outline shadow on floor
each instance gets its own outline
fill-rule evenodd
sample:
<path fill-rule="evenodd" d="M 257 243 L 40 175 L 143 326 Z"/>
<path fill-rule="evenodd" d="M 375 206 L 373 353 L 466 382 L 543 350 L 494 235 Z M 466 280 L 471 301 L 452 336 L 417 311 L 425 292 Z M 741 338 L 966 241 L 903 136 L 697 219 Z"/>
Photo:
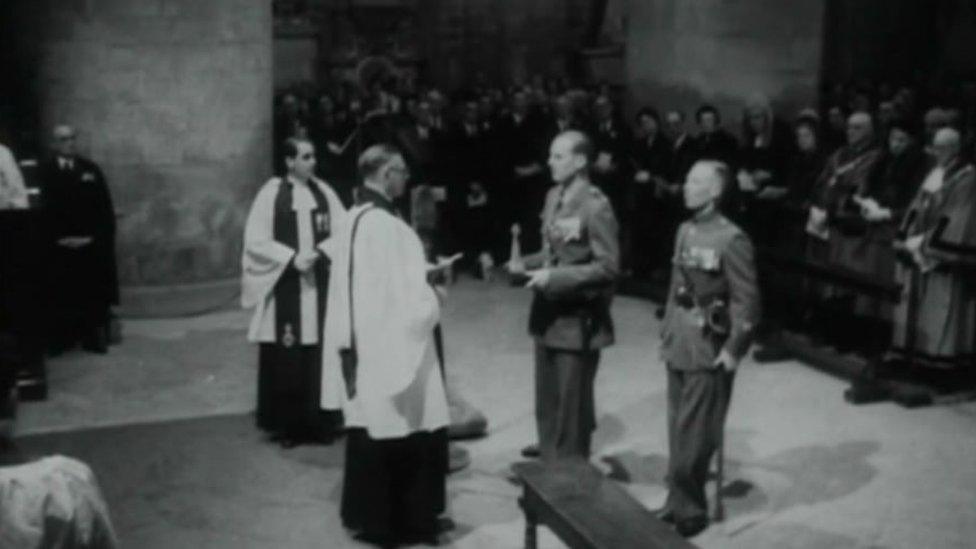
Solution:
<path fill-rule="evenodd" d="M 745 514 L 761 511 L 780 512 L 797 506 L 818 504 L 839 499 L 855 492 L 870 483 L 877 473 L 876 469 L 868 462 L 868 458 L 879 450 L 880 444 L 869 441 L 848 441 L 835 446 L 817 445 L 792 448 L 756 461 L 739 459 L 735 456 L 727 456 L 723 495 L 730 499 L 736 513 Z M 660 454 L 641 455 L 633 451 L 627 451 L 606 456 L 602 460 L 610 466 L 609 477 L 621 482 L 639 484 L 666 484 L 668 457 Z M 751 480 L 750 475 L 763 479 Z M 768 486 L 764 484 L 764 480 L 770 481 Z"/>

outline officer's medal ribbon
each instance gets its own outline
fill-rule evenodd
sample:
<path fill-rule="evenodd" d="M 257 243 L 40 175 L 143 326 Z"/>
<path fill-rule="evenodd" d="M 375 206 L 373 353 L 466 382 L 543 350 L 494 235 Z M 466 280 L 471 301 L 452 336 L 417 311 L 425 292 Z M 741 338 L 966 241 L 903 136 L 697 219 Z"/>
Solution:
<path fill-rule="evenodd" d="M 581 227 L 582 225 L 580 217 L 571 217 L 554 220 L 554 225 L 562 242 L 567 242 L 580 239 L 581 235 Z"/>

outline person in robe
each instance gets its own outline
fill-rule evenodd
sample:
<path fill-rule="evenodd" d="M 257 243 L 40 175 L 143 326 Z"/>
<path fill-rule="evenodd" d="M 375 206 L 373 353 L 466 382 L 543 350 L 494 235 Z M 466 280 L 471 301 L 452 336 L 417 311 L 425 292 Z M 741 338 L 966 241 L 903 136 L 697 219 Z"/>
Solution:
<path fill-rule="evenodd" d="M 97 164 L 76 152 L 76 131 L 68 125 L 59 125 L 53 129 L 53 154 L 41 162 L 38 172 L 41 185 L 44 211 L 52 240 L 51 271 L 63 274 L 52 287 L 52 301 L 56 321 L 52 327 L 51 350 L 56 354 L 69 348 L 80 340 L 83 348 L 94 353 L 107 353 L 110 307 L 118 304 L 119 294 L 115 251 L 116 217 L 109 189 L 102 171 Z"/>
<path fill-rule="evenodd" d="M 282 177 L 273 177 L 262 186 L 253 203 L 246 223 L 242 264 L 242 306 L 254 309 L 247 340 L 259 344 L 257 405 L 256 416 L 258 426 L 267 432 L 272 440 L 287 448 L 304 442 L 329 441 L 339 426 L 337 415 L 324 413 L 319 407 L 322 357 L 321 336 L 330 272 L 327 253 L 335 228 L 346 215 L 338 195 L 324 182 L 313 176 L 316 163 L 315 149 L 308 140 L 287 139 L 282 147 L 287 173 Z"/>
<path fill-rule="evenodd" d="M 915 129 L 909 122 L 895 118 L 888 125 L 885 148 L 874 176 L 862 194 L 857 199 L 865 225 L 862 249 L 863 265 L 866 272 L 879 282 L 890 284 L 895 282 L 896 253 L 894 246 L 899 226 L 907 208 L 926 174 L 928 162 L 926 156 L 914 137 Z M 854 307 L 855 314 L 864 319 L 862 335 L 865 341 L 861 349 L 872 355 L 879 354 L 886 350 L 891 336 L 892 301 L 881 298 L 862 295 L 857 297 Z"/>
<path fill-rule="evenodd" d="M 333 259 L 324 338 L 322 408 L 343 411 L 347 432 L 341 508 L 341 521 L 359 539 L 384 546 L 437 542 L 441 513 L 445 511 L 449 412 L 434 332 L 440 317 L 440 298 L 429 280 L 441 269 L 428 264 L 420 238 L 399 216 L 393 203 L 403 193 L 410 173 L 402 155 L 390 145 L 375 145 L 363 151 L 358 164 L 364 183 L 339 235 Z"/>
<path fill-rule="evenodd" d="M 554 185 L 548 194 L 542 214 L 543 249 L 507 266 L 511 273 L 528 277 L 526 286 L 534 291 L 528 327 L 535 345 L 535 411 L 539 443 L 522 449 L 524 457 L 538 457 L 547 462 L 564 459 L 589 459 L 592 435 L 596 427 L 594 383 L 602 349 L 614 343 L 614 329 L 610 311 L 616 281 L 620 271 L 618 224 L 609 200 L 589 179 L 589 170 L 593 147 L 584 133 L 572 130 L 559 134 L 550 147 L 549 165 Z"/>
<path fill-rule="evenodd" d="M 785 177 L 786 164 L 793 150 L 793 139 L 789 127 L 774 115 L 769 99 L 758 93 L 750 99 L 743 114 L 743 146 L 739 155 L 740 163 L 737 180 L 739 198 L 735 214 L 741 225 L 757 245 L 769 247 L 775 246 L 784 233 L 781 229 L 783 222 L 781 205 L 788 191 L 788 184 Z"/>
<path fill-rule="evenodd" d="M 892 345 L 895 356 L 911 356 L 913 363 L 942 368 L 953 368 L 971 375 L 976 348 L 976 258 L 952 246 L 976 247 L 976 175 L 973 165 L 960 158 L 961 140 L 959 132 L 952 128 L 943 128 L 936 131 L 932 146 L 936 161 L 907 210 L 902 226 L 905 236 L 901 246 L 907 261 L 897 269 L 897 278 L 903 285 L 903 296 L 894 312 L 894 333 Z M 936 229 L 941 225 L 945 226 L 940 235 Z"/>
<path fill-rule="evenodd" d="M 815 196 L 809 211 L 807 230 L 818 242 L 812 243 L 814 259 L 833 267 L 862 274 L 871 274 L 871 265 L 866 259 L 866 223 L 859 200 L 865 193 L 875 175 L 882 153 L 876 142 L 872 117 L 868 113 L 860 111 L 849 116 L 847 131 L 847 145 L 830 156 L 816 184 Z M 856 293 L 837 284 L 824 287 L 824 297 L 829 303 L 826 309 L 831 318 L 829 325 L 833 332 L 826 336 L 841 349 L 850 349 L 858 345 L 860 337 L 858 330 L 864 319 L 854 318 Z"/>
<path fill-rule="evenodd" d="M 706 103 L 697 110 L 695 116 L 699 131 L 698 135 L 693 140 L 696 160 L 706 159 L 719 160 L 731 166 L 736 165 L 738 144 L 735 138 L 723 128 L 720 113 L 716 107 Z"/>
<path fill-rule="evenodd" d="M 787 163 L 784 176 L 787 182 L 788 191 L 783 201 L 785 224 L 783 230 L 784 235 L 777 247 L 777 252 L 788 257 L 806 257 L 808 252 L 808 239 L 812 238 L 804 231 L 815 185 L 823 169 L 827 155 L 824 145 L 821 141 L 819 120 L 815 113 L 811 115 L 802 115 L 794 125 L 795 149 Z M 783 273 L 778 279 L 779 284 L 771 289 L 770 298 L 788 302 L 784 306 L 784 327 L 810 332 L 819 328 L 811 322 L 817 316 L 814 312 L 819 305 L 819 283 L 807 279 L 798 273 Z M 770 361 L 787 358 L 782 348 L 762 347 L 754 358 L 761 363 L 763 358 Z M 795 299 L 797 288 L 803 289 L 801 299 Z M 814 239 L 816 244 L 821 244 L 820 240 Z M 785 295 L 793 298 L 784 299 Z"/>
<path fill-rule="evenodd" d="M 9 148 L 0 143 L 0 210 L 7 209 L 25 209 L 29 206 L 28 196 L 23 177 L 18 166 L 15 158 Z"/>

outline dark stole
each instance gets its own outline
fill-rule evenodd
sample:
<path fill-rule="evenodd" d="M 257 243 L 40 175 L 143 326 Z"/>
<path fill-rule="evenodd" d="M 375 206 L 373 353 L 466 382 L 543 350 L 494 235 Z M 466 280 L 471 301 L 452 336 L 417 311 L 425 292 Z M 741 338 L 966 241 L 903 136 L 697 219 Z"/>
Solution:
<path fill-rule="evenodd" d="M 301 300 L 300 273 L 290 261 L 274 288 L 275 306 L 275 341 L 283 353 L 279 354 L 282 367 L 299 366 L 301 361 Z M 293 249 L 298 253 L 298 213 L 293 209 L 294 183 L 283 177 L 274 204 L 273 236 L 276 241 Z M 311 212 L 312 234 L 316 245 L 330 236 L 330 215 L 328 202 L 324 194 L 314 181 L 309 181 L 308 186 L 316 203 L 316 208 Z M 319 290 L 317 294 L 316 313 L 320 329 L 324 319 L 329 271 L 329 261 L 321 256 L 313 266 Z"/>

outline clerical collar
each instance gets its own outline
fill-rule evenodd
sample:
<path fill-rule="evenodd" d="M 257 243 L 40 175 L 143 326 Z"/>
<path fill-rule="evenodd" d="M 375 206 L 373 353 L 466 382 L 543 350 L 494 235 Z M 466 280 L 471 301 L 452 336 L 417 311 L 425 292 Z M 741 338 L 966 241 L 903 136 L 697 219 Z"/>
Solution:
<path fill-rule="evenodd" d="M 294 185 L 308 186 L 309 184 L 309 180 L 303 181 L 289 174 L 286 178 L 288 182 L 292 183 Z"/>
<path fill-rule="evenodd" d="M 359 205 L 370 204 L 385 210 L 394 215 L 398 214 L 391 199 L 384 194 L 364 184 L 359 190 L 356 203 Z"/>

